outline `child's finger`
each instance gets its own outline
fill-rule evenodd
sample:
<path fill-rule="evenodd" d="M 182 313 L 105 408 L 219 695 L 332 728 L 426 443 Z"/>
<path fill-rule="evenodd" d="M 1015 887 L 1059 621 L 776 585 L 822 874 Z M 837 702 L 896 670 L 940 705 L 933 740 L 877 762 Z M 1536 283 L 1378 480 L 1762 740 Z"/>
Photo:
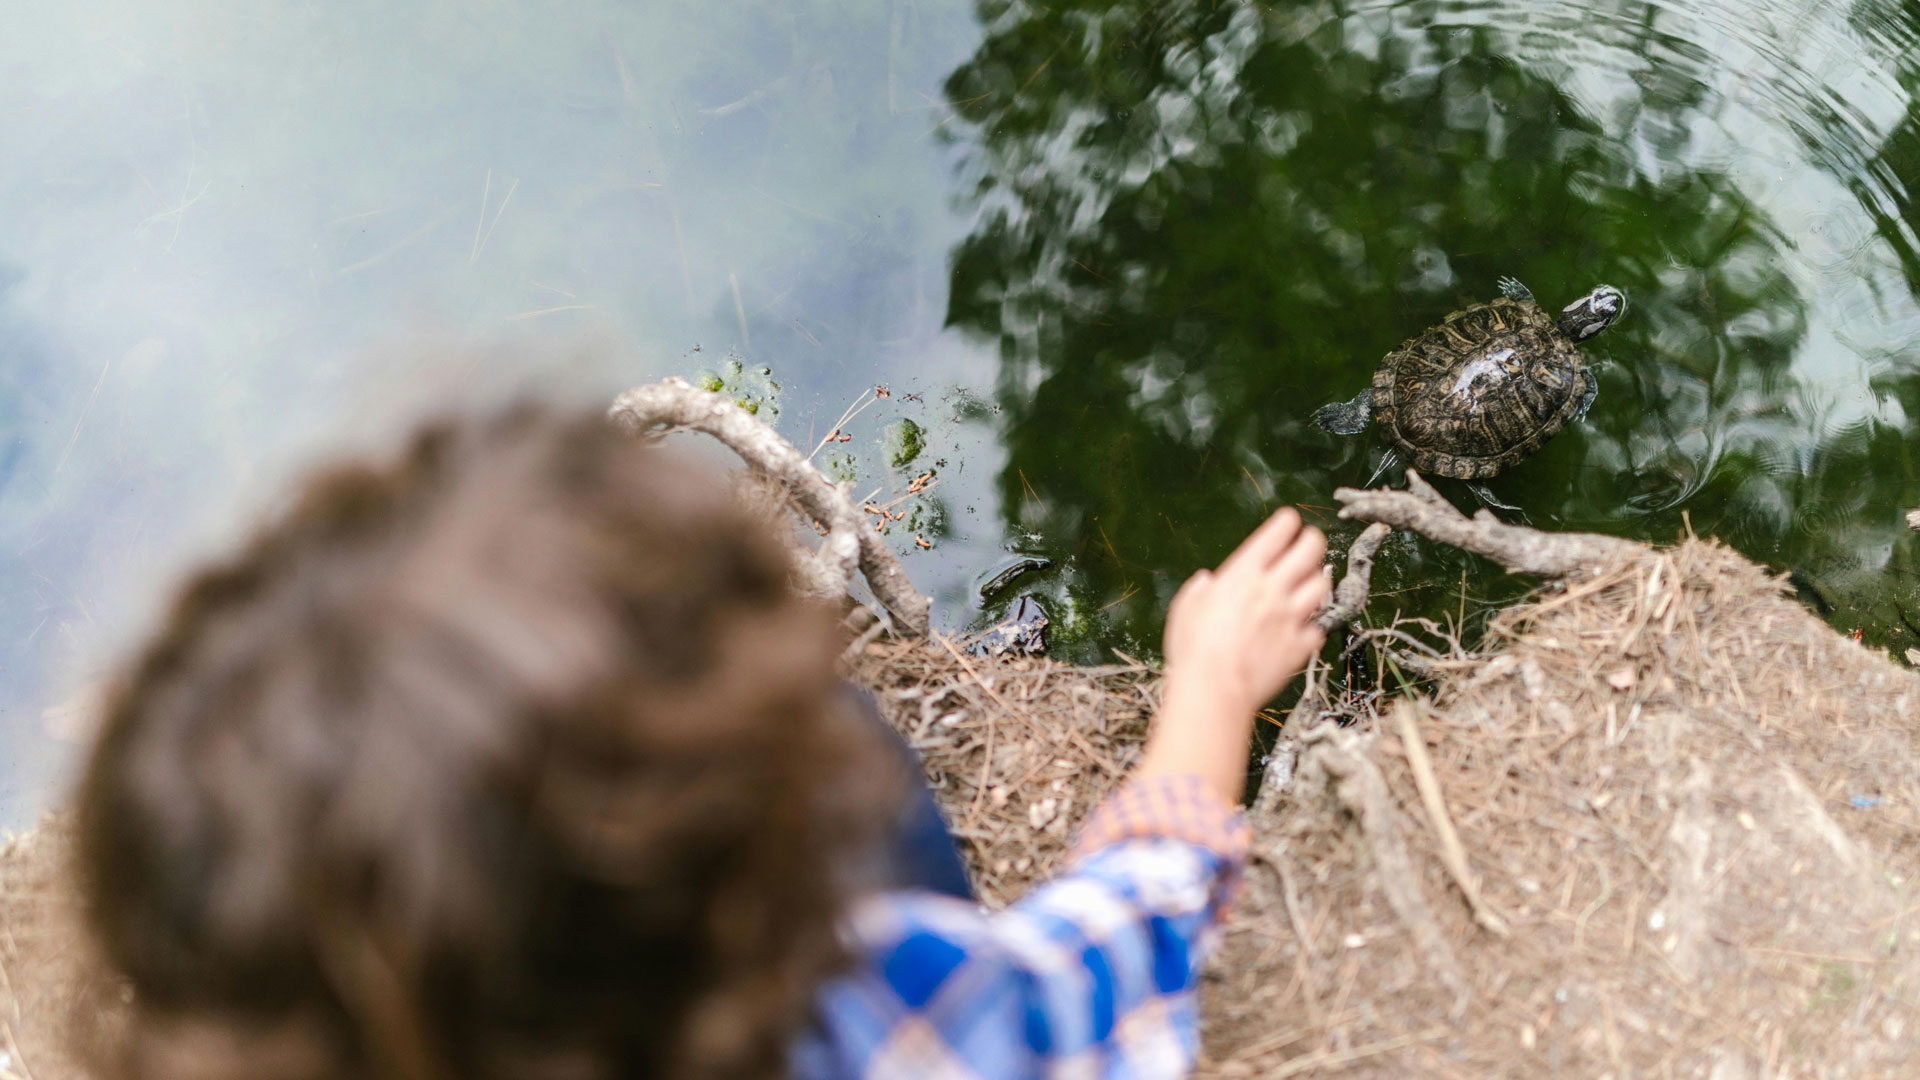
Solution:
<path fill-rule="evenodd" d="M 1213 572 L 1202 568 L 1189 577 L 1177 591 L 1169 606 L 1169 619 L 1173 617 L 1174 612 L 1182 610 L 1196 602 L 1207 589 L 1213 580 Z"/>
<path fill-rule="evenodd" d="M 1198 617 L 1192 614 L 1195 610 L 1203 608 L 1205 594 L 1209 591 L 1214 577 L 1210 571 L 1200 570 L 1188 578 L 1177 591 L 1169 606 L 1166 619 L 1166 632 L 1169 651 L 1174 648 L 1173 639 L 1188 632 L 1188 624 Z"/>
<path fill-rule="evenodd" d="M 1326 544 L 1325 536 L 1316 528 L 1308 526 L 1298 535 L 1269 572 L 1288 589 L 1307 577 L 1322 577 L 1321 568 L 1324 563 Z"/>
<path fill-rule="evenodd" d="M 1301 529 L 1300 515 L 1292 507 L 1285 507 L 1272 515 L 1250 535 L 1221 565 L 1218 571 L 1219 576 L 1238 576 L 1247 572 L 1261 572 L 1283 553 Z"/>
<path fill-rule="evenodd" d="M 1289 597 L 1288 607 L 1297 614 L 1306 615 L 1316 610 L 1331 597 L 1331 587 L 1324 577 L 1317 576 L 1295 586 Z"/>

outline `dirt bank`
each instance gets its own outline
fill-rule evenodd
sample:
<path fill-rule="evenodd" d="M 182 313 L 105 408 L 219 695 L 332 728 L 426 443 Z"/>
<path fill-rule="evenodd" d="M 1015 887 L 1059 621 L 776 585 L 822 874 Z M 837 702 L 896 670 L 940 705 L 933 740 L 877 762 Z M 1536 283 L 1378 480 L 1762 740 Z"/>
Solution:
<path fill-rule="evenodd" d="M 1258 855 L 1207 980 L 1207 1074 L 1225 1076 L 1895 1076 L 1920 1072 L 1920 910 L 1915 726 L 1920 680 L 1812 618 L 1764 571 L 1715 543 L 1690 539 L 1668 550 L 1623 548 L 1499 616 L 1480 652 L 1426 663 L 1438 676 L 1422 695 L 1377 714 L 1330 715 L 1293 736 L 1299 757 L 1289 786 L 1255 816 Z M 1046 870 L 1075 818 L 1112 784 L 1134 752 L 1154 689 L 1150 672 L 1117 667 L 1094 676 L 1035 662 L 990 665 L 919 644 L 876 647 L 855 666 L 917 746 L 992 898 L 1003 899 Z"/>

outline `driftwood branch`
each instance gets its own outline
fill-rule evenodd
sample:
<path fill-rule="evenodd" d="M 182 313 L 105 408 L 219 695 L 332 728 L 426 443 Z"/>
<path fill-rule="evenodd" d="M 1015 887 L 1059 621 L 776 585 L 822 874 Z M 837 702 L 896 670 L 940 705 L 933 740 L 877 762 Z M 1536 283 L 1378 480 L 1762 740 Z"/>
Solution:
<path fill-rule="evenodd" d="M 618 396 L 609 410 L 609 419 L 627 434 L 640 437 L 662 428 L 684 428 L 705 432 L 728 446 L 748 464 L 781 484 L 802 513 L 828 532 L 820 550 L 801 563 L 802 588 L 821 596 L 842 596 L 857 569 L 863 573 L 876 599 L 887 610 L 897 631 L 916 637 L 928 634 L 930 602 L 914 588 L 891 549 L 877 533 L 862 528 L 846 490 L 829 482 L 809 461 L 767 425 L 724 396 L 695 388 L 682 380 L 671 377 L 659 383 L 636 387 Z"/>
<path fill-rule="evenodd" d="M 1513 572 L 1556 578 L 1578 575 L 1622 557 L 1644 550 L 1642 545 L 1613 537 L 1588 533 L 1547 533 L 1530 528 L 1505 524 L 1483 508 L 1470 519 L 1458 511 L 1412 470 L 1408 469 L 1408 490 L 1340 488 L 1334 496 L 1342 505 L 1339 516 L 1381 523 L 1419 533 L 1429 538 L 1493 560 Z"/>

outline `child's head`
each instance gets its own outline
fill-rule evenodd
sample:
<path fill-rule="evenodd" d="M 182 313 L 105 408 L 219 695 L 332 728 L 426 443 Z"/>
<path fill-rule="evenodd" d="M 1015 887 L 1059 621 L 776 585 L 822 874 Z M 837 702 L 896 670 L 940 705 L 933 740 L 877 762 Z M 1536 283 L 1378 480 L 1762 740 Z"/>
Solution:
<path fill-rule="evenodd" d="M 395 465 L 339 468 L 315 480 L 293 510 L 232 560 L 195 577 L 115 693 L 81 790 L 79 822 L 92 919 L 109 958 L 135 988 L 133 1030 L 115 1066 L 125 1076 L 170 1078 L 240 1076 L 445 1078 L 772 1075 L 812 986 L 842 958 L 834 933 L 846 858 L 885 817 L 886 792 L 851 778 L 887 773 L 891 760 L 837 713 L 830 614 L 789 594 L 783 547 L 706 473 L 613 434 L 596 418 L 557 418 L 527 409 L 488 423 L 439 424 L 422 432 Z"/>

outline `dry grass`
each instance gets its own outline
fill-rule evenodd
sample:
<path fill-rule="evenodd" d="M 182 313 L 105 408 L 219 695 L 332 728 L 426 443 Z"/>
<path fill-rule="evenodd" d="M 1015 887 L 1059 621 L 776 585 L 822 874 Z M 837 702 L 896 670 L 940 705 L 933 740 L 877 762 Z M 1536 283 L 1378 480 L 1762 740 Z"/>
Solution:
<path fill-rule="evenodd" d="M 1527 1076 L 1531 1075 L 1910 1076 L 1920 1064 L 1920 923 L 1916 923 L 1916 724 L 1920 680 L 1813 619 L 1762 570 L 1713 542 L 1691 541 L 1621 562 L 1502 614 L 1481 654 L 1453 666 L 1430 701 L 1309 745 L 1285 805 L 1256 826 L 1265 852 L 1229 932 L 1210 1006 L 1209 1044 L 1220 1075 L 1275 1076 L 1317 1059 L 1325 1075 Z M 1474 920 L 1458 877 L 1444 865 L 1443 821 L 1456 829 L 1472 885 L 1509 932 L 1503 937 Z M 1381 779 L 1377 822 L 1355 812 L 1359 771 Z M 1423 755 L 1440 798 L 1437 816 L 1419 791 Z M 1411 854 L 1398 880 L 1381 851 L 1397 842 Z M 1299 889 L 1291 920 L 1277 867 L 1288 867 Z M 1393 886 L 1412 886 L 1426 913 L 1393 903 Z M 1405 722 L 1416 724 L 1419 754 L 1403 736 Z"/>
<path fill-rule="evenodd" d="M 851 660 L 851 676 L 871 690 L 887 716 L 921 755 L 930 782 L 966 857 L 978 894 L 995 907 L 1016 897 L 1057 862 L 1079 821 L 1124 774 L 1136 757 L 1158 697 L 1152 670 L 1138 663 L 1082 669 L 1039 659 L 993 660 L 968 656 L 952 641 L 937 637 L 931 641 L 874 643 Z"/>

